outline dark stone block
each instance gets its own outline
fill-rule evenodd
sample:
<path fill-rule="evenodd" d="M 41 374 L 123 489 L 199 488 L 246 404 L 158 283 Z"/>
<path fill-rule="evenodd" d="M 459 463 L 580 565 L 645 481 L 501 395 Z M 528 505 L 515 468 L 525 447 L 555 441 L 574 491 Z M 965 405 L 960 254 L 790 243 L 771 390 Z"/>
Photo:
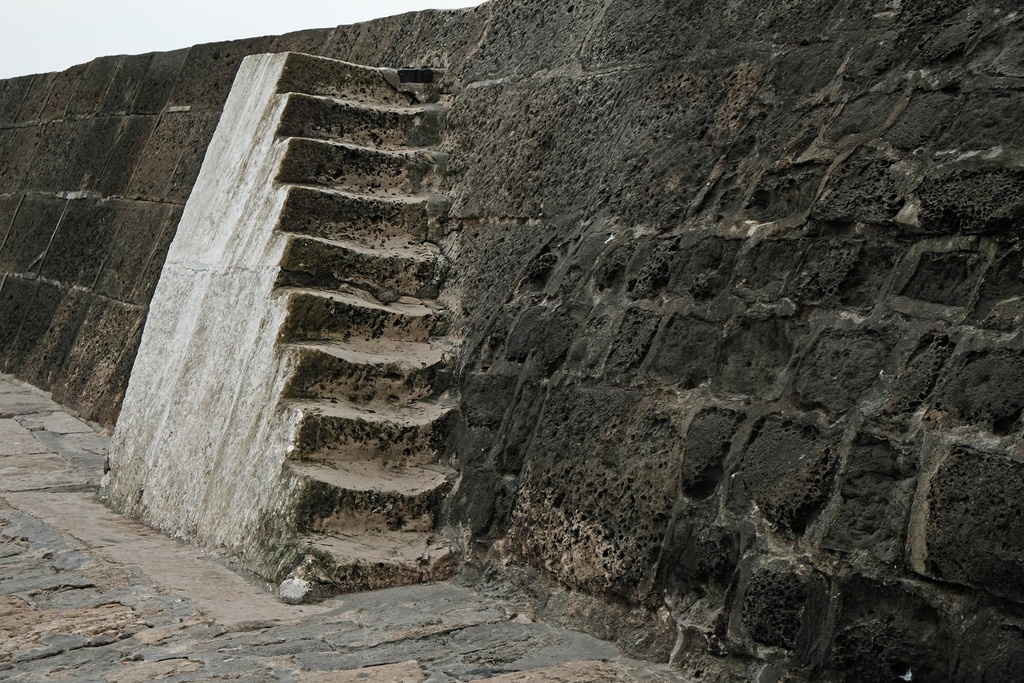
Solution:
<path fill-rule="evenodd" d="M 669 586 L 683 595 L 696 588 L 701 591 L 710 581 L 721 586 L 727 584 L 735 573 L 740 554 L 741 535 L 733 528 L 711 524 L 699 518 L 689 509 L 676 523 L 666 550 L 663 562 L 667 569 Z"/>
<path fill-rule="evenodd" d="M 937 136 L 950 123 L 960 106 L 959 100 L 954 96 L 942 93 L 921 93 L 916 95 L 891 128 L 884 133 L 883 137 L 897 147 L 911 149 L 930 144 Z"/>
<path fill-rule="evenodd" d="M 166 205 L 147 202 L 124 201 L 110 203 L 113 210 L 110 218 L 115 224 L 112 229 L 113 238 L 103 260 L 103 266 L 95 285 L 95 292 L 109 298 L 128 303 L 147 304 L 149 299 L 141 301 L 134 298 L 144 272 L 165 228 L 171 208 Z"/>
<path fill-rule="evenodd" d="M 826 189 L 810 214 L 816 218 L 829 221 L 858 221 L 870 223 L 887 223 L 893 220 L 904 204 L 905 198 L 900 189 L 890 161 L 883 159 L 867 157 L 852 157 L 827 181 Z"/>
<path fill-rule="evenodd" d="M 1011 331 L 1019 328 L 1024 317 L 1024 251 L 1018 249 L 1002 255 L 988 271 L 979 290 L 978 300 L 972 317 L 984 326 L 1004 331 Z"/>
<path fill-rule="evenodd" d="M 544 404 L 548 388 L 545 382 L 530 380 L 525 380 L 521 384 L 515 399 L 515 404 L 509 415 L 508 427 L 500 437 L 501 449 L 498 460 L 502 472 L 518 475 L 531 451 L 532 442 Z"/>
<path fill-rule="evenodd" d="M 637 600 L 650 594 L 677 491 L 682 437 L 670 416 L 638 405 L 636 392 L 600 386 L 561 385 L 549 393 L 541 423 L 530 448 L 507 546 L 530 564 L 552 570 L 558 578 L 576 589 Z"/>
<path fill-rule="evenodd" d="M 841 606 L 836 625 L 829 664 L 834 671 L 839 672 L 849 681 L 924 681 L 928 683 L 948 683 L 950 662 L 953 643 L 947 626 L 940 612 L 923 599 L 898 583 L 881 582 L 856 575 L 843 578 L 840 584 Z"/>
<path fill-rule="evenodd" d="M 825 140 L 834 141 L 839 141 L 849 136 L 868 137 L 879 132 L 885 124 L 903 93 L 871 92 L 845 103 L 840 115 L 828 127 L 824 133 Z"/>
<path fill-rule="evenodd" d="M 718 374 L 718 381 L 726 391 L 747 394 L 765 400 L 777 394 L 777 382 L 788 365 L 793 353 L 794 325 L 791 321 L 776 318 L 764 319 L 743 318 L 728 328 L 720 356 L 721 364 Z"/>
<path fill-rule="evenodd" d="M 33 77 L 32 85 L 25 99 L 18 117 L 18 123 L 26 123 L 39 121 L 50 94 L 53 84 L 58 74 L 50 71 L 50 73 L 38 74 Z"/>
<path fill-rule="evenodd" d="M 955 251 L 942 253 L 928 253 L 922 254 L 914 274 L 903 289 L 902 294 L 911 298 L 951 306 L 969 306 L 978 278 L 985 267 L 985 258 L 977 252 Z"/>
<path fill-rule="evenodd" d="M 513 362 L 525 362 L 528 358 L 545 374 L 549 375 L 557 370 L 564 362 L 574 337 L 572 327 L 568 320 L 558 312 L 549 312 L 537 306 L 528 310 L 522 315 L 510 334 L 506 344 L 507 359 Z"/>
<path fill-rule="evenodd" d="M 0 80 L 0 127 L 10 126 L 18 121 L 20 112 L 25 101 L 33 80 L 33 76 L 24 76 Z"/>
<path fill-rule="evenodd" d="M 839 492 L 841 501 L 837 518 L 823 542 L 824 547 L 842 551 L 861 549 L 870 552 L 878 561 L 890 566 L 897 564 L 902 557 L 909 512 L 916 482 L 916 458 L 881 439 L 861 433 L 852 449 Z"/>
<path fill-rule="evenodd" d="M 217 114 L 207 115 L 184 113 L 164 114 L 147 141 L 143 153 L 136 166 L 128 193 L 131 197 L 160 201 L 165 199 L 184 202 L 191 190 L 216 123 Z"/>
<path fill-rule="evenodd" d="M 697 499 L 705 499 L 716 490 L 725 473 L 724 462 L 730 451 L 732 443 L 741 415 L 731 410 L 708 408 L 699 413 L 690 424 L 686 437 L 682 469 L 682 490 L 685 495 Z"/>
<path fill-rule="evenodd" d="M 671 266 L 670 279 L 667 290 L 674 294 L 688 295 L 700 300 L 712 299 L 726 288 L 731 278 L 736 256 L 740 248 L 741 241 L 702 236 L 683 244 Z"/>
<path fill-rule="evenodd" d="M 755 570 L 750 577 L 743 597 L 742 608 L 742 622 L 751 638 L 760 643 L 793 650 L 796 646 L 810 596 L 807 579 L 789 568 L 768 566 Z"/>
<path fill-rule="evenodd" d="M 814 242 L 809 246 L 791 287 L 794 298 L 803 303 L 819 306 L 832 305 L 842 305 L 862 309 L 870 308 L 876 301 L 879 290 L 884 283 L 896 261 L 895 249 L 883 244 L 870 244 L 862 241 L 821 239 Z"/>
<path fill-rule="evenodd" d="M 75 94 L 72 98 L 67 109 L 67 115 L 95 114 L 100 110 L 111 86 L 111 82 L 120 64 L 122 56 L 100 57 L 89 62 L 82 76 Z"/>
<path fill-rule="evenodd" d="M 127 193 L 133 175 L 140 162 L 145 146 L 157 123 L 157 116 L 126 116 L 122 123 L 102 175 L 95 188 L 104 196 L 123 195 Z"/>
<path fill-rule="evenodd" d="M 991 351 L 978 351 L 965 354 L 952 362 L 945 373 L 945 381 L 933 406 L 940 416 L 944 412 L 955 421 L 983 425 L 997 435 L 1006 435 L 1015 430 L 1024 407 L 1024 355 L 1008 349 L 999 349 Z"/>
<path fill-rule="evenodd" d="M 169 213 L 162 229 L 149 256 L 140 280 L 133 290 L 129 302 L 148 307 L 158 283 L 167 255 L 183 211 L 183 207 L 173 205 L 168 208 Z"/>
<path fill-rule="evenodd" d="M 952 171 L 926 178 L 917 191 L 921 204 L 920 223 L 924 231 L 951 234 L 958 232 L 969 233 L 996 233 L 1020 230 L 1024 221 L 1024 169 L 972 169 Z"/>
<path fill-rule="evenodd" d="M 119 203 L 87 199 L 69 201 L 67 210 L 53 238 L 41 274 L 48 279 L 70 286 L 75 285 L 88 289 L 93 287 L 104 261 L 115 242 Z"/>
<path fill-rule="evenodd" d="M 102 395 L 92 412 L 94 420 L 103 426 L 111 426 L 115 425 L 120 412 L 123 400 L 127 389 L 144 328 L 146 312 L 143 308 L 137 312 L 138 318 L 138 323 L 132 330 L 128 337 L 122 339 L 123 351 L 118 359 L 113 371 L 106 380 Z"/>
<path fill-rule="evenodd" d="M 24 189 L 24 179 L 28 172 L 38 143 L 39 130 L 35 125 L 6 131 L 0 131 L 0 193 L 7 193 L 19 191 Z"/>
<path fill-rule="evenodd" d="M 655 243 L 647 243 L 639 248 L 630 266 L 630 272 L 627 287 L 627 291 L 630 297 L 640 300 L 656 298 L 663 292 L 669 283 L 671 274 L 671 265 L 680 246 L 676 240 L 660 240 Z"/>
<path fill-rule="evenodd" d="M 612 376 L 631 374 L 640 366 L 650 349 L 662 317 L 660 313 L 639 308 L 631 308 L 626 311 L 605 366 L 605 373 Z"/>
<path fill-rule="evenodd" d="M 194 46 L 189 50 L 169 101 L 169 106 L 190 106 L 194 109 L 209 109 L 220 110 L 227 98 L 237 70 L 245 56 L 264 52 L 272 44 L 273 38 L 266 37 L 241 40 L 225 41 Z"/>
<path fill-rule="evenodd" d="M 759 507 L 762 513 L 771 523 L 801 535 L 816 518 L 831 492 L 837 459 L 831 441 L 813 424 L 778 415 L 773 415 L 762 419 L 753 429 L 743 455 L 736 481 L 740 489 L 734 493 L 744 494 Z"/>
<path fill-rule="evenodd" d="M 765 298 L 776 298 L 785 291 L 786 283 L 794 274 L 803 256 L 804 243 L 799 240 L 764 240 L 756 243 L 745 253 L 737 270 L 737 284 Z"/>
<path fill-rule="evenodd" d="M 138 114 L 159 114 L 167 104 L 190 50 L 186 48 L 173 51 L 153 54 L 138 92 L 131 107 L 131 113 Z"/>
<path fill-rule="evenodd" d="M 810 407 L 822 407 L 833 413 L 842 413 L 853 407 L 861 394 L 873 384 L 887 359 L 889 347 L 879 334 L 870 331 L 860 332 L 827 332 L 821 336 L 799 366 L 794 386 L 803 405 Z"/>
<path fill-rule="evenodd" d="M 817 164 L 805 164 L 787 167 L 783 169 L 766 173 L 759 181 L 746 206 L 746 212 L 751 218 L 761 221 L 772 221 L 789 217 L 798 218 L 810 208 L 816 196 L 828 166 Z"/>
<path fill-rule="evenodd" d="M 461 414 L 469 426 L 494 428 L 500 426 L 505 413 L 515 397 L 518 378 L 512 375 L 469 373 L 465 378 L 461 386 Z"/>
<path fill-rule="evenodd" d="M 603 254 L 594 268 L 594 288 L 599 293 L 609 295 L 619 294 L 626 281 L 627 266 L 633 254 L 634 246 L 631 242 L 617 242 L 607 252 Z"/>
<path fill-rule="evenodd" d="M 188 132 L 188 136 L 182 149 L 182 154 L 171 178 L 170 189 L 166 197 L 167 201 L 185 203 L 189 196 L 200 172 L 206 153 L 207 149 L 219 122 L 220 114 L 217 112 L 208 114 L 198 114 Z"/>
<path fill-rule="evenodd" d="M 100 177 L 120 126 L 120 120 L 114 117 L 95 117 L 90 119 L 57 121 L 45 125 L 40 134 L 40 142 L 33 159 L 30 173 L 26 181 L 27 187 L 37 190 L 62 191 L 92 190 Z"/>
<path fill-rule="evenodd" d="M 63 297 L 63 291 L 56 285 L 39 281 L 38 286 L 31 288 L 31 292 L 12 290 L 12 295 L 20 294 L 26 297 L 23 312 L 21 325 L 16 338 L 5 354 L 6 372 L 11 374 L 20 375 L 26 362 L 49 330 L 56 311 Z M 4 283 L 7 289 L 7 283 L 16 277 L 8 276 Z"/>
<path fill-rule="evenodd" d="M 984 683 L 1016 683 L 1024 679 L 1024 619 L 1001 613 L 997 608 L 989 607 L 977 612 L 959 648 L 958 666 L 952 680 L 977 681 Z"/>
<path fill-rule="evenodd" d="M 956 148 L 971 150 L 1018 145 L 1024 140 L 1024 132 L 1016 122 L 1024 105 L 1024 95 L 1017 93 L 1008 93 L 1002 92 L 993 94 L 973 93 L 966 99 L 957 116 L 945 131 L 938 143 L 942 148 Z"/>
<path fill-rule="evenodd" d="M 63 118 L 73 97 L 77 91 L 82 77 L 87 69 L 87 64 L 74 66 L 62 72 L 57 73 L 51 86 L 49 96 L 39 118 L 44 122 Z"/>
<path fill-rule="evenodd" d="M 55 197 L 28 195 L 21 204 L 13 224 L 0 252 L 0 270 L 10 273 L 33 274 L 39 273 L 52 237 L 63 214 L 67 201 Z"/>
<path fill-rule="evenodd" d="M 925 336 L 915 350 L 897 379 L 887 409 L 888 413 L 903 414 L 914 412 L 929 398 L 941 375 L 943 368 L 955 350 L 955 346 L 948 336 L 934 333 Z"/>
<path fill-rule="evenodd" d="M 1024 498 L 1020 495 L 1024 487 L 1024 464 L 1003 455 L 974 452 L 965 448 L 957 448 L 946 458 L 930 481 L 925 546 L 927 554 L 923 569 L 927 575 L 945 581 L 983 588 L 996 595 L 1024 603 Z"/>
<path fill-rule="evenodd" d="M 143 85 L 154 55 L 150 53 L 141 55 L 126 56 L 121 59 L 115 72 L 112 76 L 109 87 L 104 96 L 99 110 L 101 113 L 123 115 L 129 113 Z"/>
<path fill-rule="evenodd" d="M 145 309 L 102 299 L 98 299 L 89 309 L 67 359 L 65 370 L 54 383 L 52 389 L 55 400 L 73 406 L 89 419 L 95 419 L 103 415 L 109 415 L 117 410 L 108 402 L 114 400 L 113 395 L 108 392 L 123 355 L 131 351 L 132 343 L 141 329 L 145 319 Z"/>
<path fill-rule="evenodd" d="M 3 243 L 7 236 L 23 197 L 21 193 L 16 194 L 0 195 L 0 252 L 2 252 Z"/>
<path fill-rule="evenodd" d="M 31 308 L 33 298 L 39 285 L 38 281 L 25 279 L 12 275 L 5 275 L 0 284 L 0 369 L 7 373 L 7 368 L 16 355 L 14 346 L 27 311 Z"/>
<path fill-rule="evenodd" d="M 59 299 L 55 307 L 47 329 L 31 340 L 32 344 L 20 358 L 19 377 L 39 387 L 52 388 L 54 380 L 59 380 L 69 369 L 67 361 L 84 320 L 95 300 L 93 295 L 80 289 L 62 287 L 58 295 Z"/>
<path fill-rule="evenodd" d="M 718 356 L 721 339 L 721 325 L 703 320 L 691 315 L 674 315 L 666 325 L 658 341 L 648 368 L 651 375 L 658 380 L 678 385 L 685 390 L 697 387 L 712 376 Z"/>

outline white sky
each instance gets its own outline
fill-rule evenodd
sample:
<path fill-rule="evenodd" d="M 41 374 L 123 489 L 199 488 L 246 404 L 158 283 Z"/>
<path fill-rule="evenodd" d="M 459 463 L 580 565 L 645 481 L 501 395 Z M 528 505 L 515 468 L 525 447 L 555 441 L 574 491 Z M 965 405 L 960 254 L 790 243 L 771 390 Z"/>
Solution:
<path fill-rule="evenodd" d="M 50 71 L 58 71 L 99 56 L 169 50 L 211 41 L 279 34 L 301 29 L 331 27 L 405 12 L 431 8 L 454 8 L 478 5 L 481 0 L 27 0 L 0 0 L 0 78 Z"/>

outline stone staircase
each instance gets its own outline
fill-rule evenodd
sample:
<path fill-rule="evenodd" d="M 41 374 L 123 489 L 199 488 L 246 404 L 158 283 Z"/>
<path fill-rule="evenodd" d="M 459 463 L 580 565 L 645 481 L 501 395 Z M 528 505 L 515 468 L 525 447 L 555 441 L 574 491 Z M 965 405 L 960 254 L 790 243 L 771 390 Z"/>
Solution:
<path fill-rule="evenodd" d="M 439 461 L 456 402 L 449 394 L 445 317 L 436 299 L 445 274 L 445 261 L 436 243 L 450 202 L 438 192 L 445 159 L 437 149 L 445 114 L 433 71 L 386 71 L 297 54 L 289 56 L 277 89 L 288 97 L 276 133 L 287 145 L 276 180 L 288 190 L 277 231 L 287 238 L 274 295 L 283 299 L 287 312 L 277 343 L 294 369 L 279 403 L 298 425 L 284 465 L 299 490 L 294 517 L 304 548 L 302 562 L 279 587 L 281 598 L 298 603 L 335 593 L 380 588 L 446 578 L 455 567 L 453 553 L 434 532 L 441 503 L 453 484 L 455 473 Z"/>

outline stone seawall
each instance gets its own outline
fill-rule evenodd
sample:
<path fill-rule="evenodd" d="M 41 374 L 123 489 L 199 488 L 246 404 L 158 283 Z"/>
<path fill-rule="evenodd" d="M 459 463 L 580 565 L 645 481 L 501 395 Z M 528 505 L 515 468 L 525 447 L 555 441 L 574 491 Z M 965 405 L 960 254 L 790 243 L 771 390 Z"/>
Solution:
<path fill-rule="evenodd" d="M 149 304 L 170 245 L 241 60 L 249 54 L 298 51 L 371 65 L 449 66 L 460 61 L 470 40 L 477 40 L 483 16 L 478 10 L 408 14 L 357 25 L 201 45 L 173 52 L 100 58 L 60 73 L 40 74 L 0 81 L 0 369 L 52 392 L 56 400 L 109 427 L 116 421 L 143 330 Z"/>
<path fill-rule="evenodd" d="M 1021 526 L 1024 274 L 1024 157 L 1019 120 L 1024 84 L 1023 17 L 1006 3 L 926 0 L 665 3 L 661 0 L 496 0 L 472 12 L 421 15 L 337 30 L 323 47 L 289 44 L 289 48 L 372 65 L 445 65 L 453 99 L 446 132 L 451 234 L 444 249 L 454 266 L 443 297 L 456 304 L 451 336 L 462 342 L 455 382 L 462 402 L 450 462 L 462 475 L 446 506 L 447 521 L 481 551 L 475 565 L 513 575 L 527 568 L 585 597 L 574 603 L 534 582 L 540 612 L 619 640 L 635 655 L 673 661 L 700 680 L 1013 681 L 1024 679 L 1024 530 Z M 0 340 L 9 367 L 26 377 L 38 366 L 63 401 L 86 405 L 55 382 L 81 376 L 115 397 L 127 374 L 100 376 L 86 314 L 48 313 L 17 288 L 62 289 L 45 275 L 62 251 L 59 230 L 33 278 L 9 274 L 0 293 L 5 319 L 18 321 L 18 334 Z M 32 126 L 8 123 L 0 134 L 5 201 L 21 205 L 0 256 L 39 232 L 18 223 L 96 198 L 72 199 L 56 209 L 25 191 L 36 162 L 17 161 Z M 216 48 L 197 49 L 187 92 L 198 103 L 220 102 L 237 64 Z M 161 198 L 181 191 L 177 150 Z M 130 360 L 129 334 L 110 334 L 121 361 Z M 245 43 L 238 54 L 282 48 L 270 39 Z M 16 273 L 39 261 L 28 246 Z M 81 191 L 91 173 L 60 189 Z M 164 156 L 138 151 L 143 167 Z"/>

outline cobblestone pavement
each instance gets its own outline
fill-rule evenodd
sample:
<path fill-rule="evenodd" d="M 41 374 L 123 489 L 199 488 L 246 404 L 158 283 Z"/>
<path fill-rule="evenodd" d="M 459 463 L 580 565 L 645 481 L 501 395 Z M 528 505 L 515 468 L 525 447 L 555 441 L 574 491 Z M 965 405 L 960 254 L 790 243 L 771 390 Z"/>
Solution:
<path fill-rule="evenodd" d="M 124 683 L 151 681 L 313 681 L 358 683 L 489 680 L 498 682 L 681 681 L 668 669 L 622 659 L 615 645 L 575 632 L 528 621 L 507 604 L 448 582 L 348 596 L 311 606 L 290 607 L 274 599 L 266 585 L 242 577 L 201 552 L 112 513 L 94 499 L 109 439 L 53 402 L 44 393 L 0 375 L 0 680 Z"/>

